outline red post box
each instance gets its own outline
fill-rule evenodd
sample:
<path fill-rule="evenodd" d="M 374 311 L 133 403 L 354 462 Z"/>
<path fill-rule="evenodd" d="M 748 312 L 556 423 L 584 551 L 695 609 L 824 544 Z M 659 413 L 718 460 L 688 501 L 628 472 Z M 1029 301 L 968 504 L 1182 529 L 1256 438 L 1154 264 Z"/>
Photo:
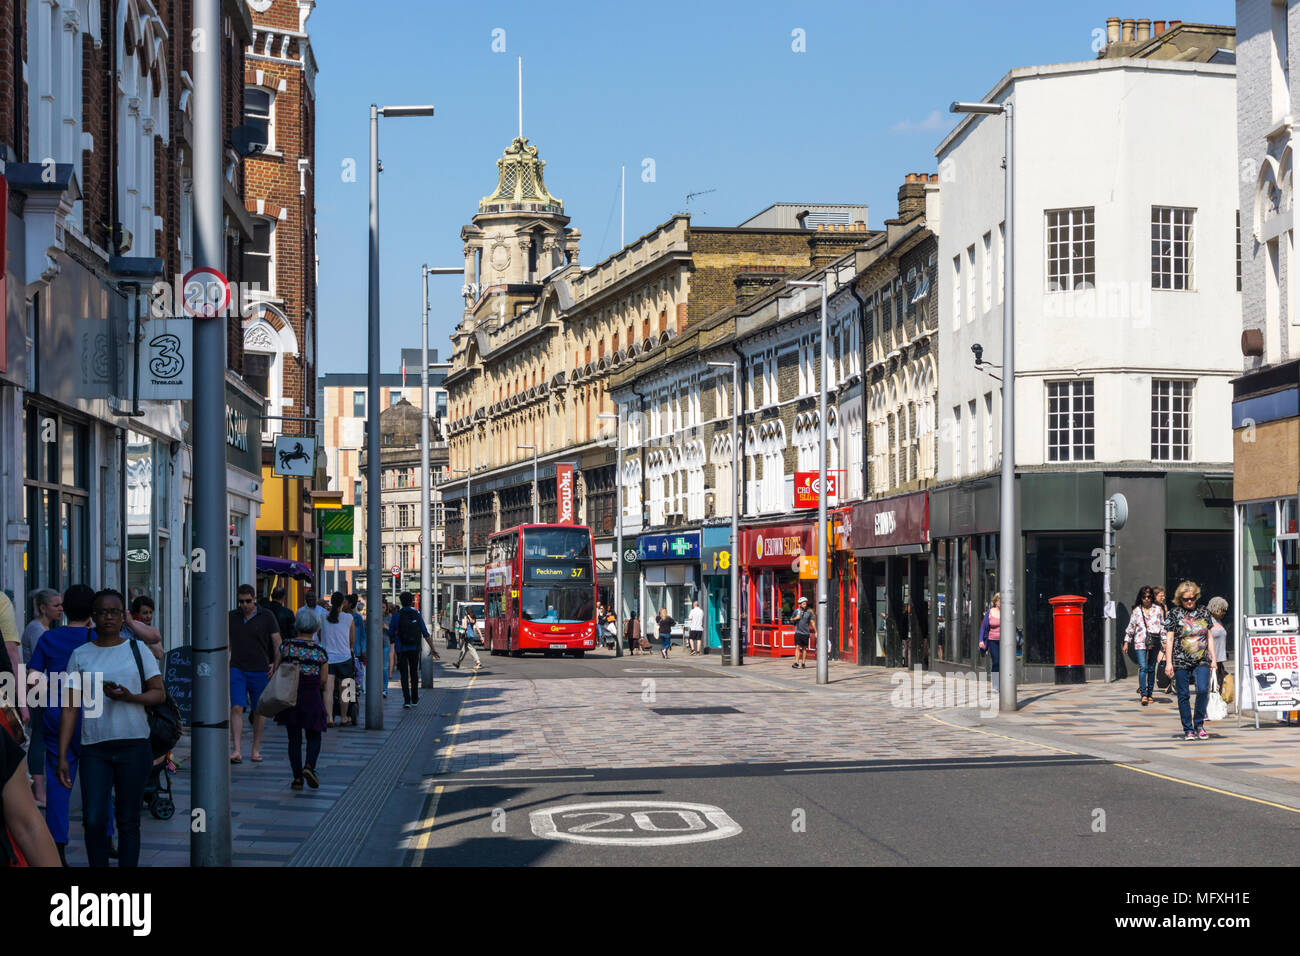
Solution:
<path fill-rule="evenodd" d="M 1075 595 L 1063 595 L 1048 599 L 1053 609 L 1055 676 L 1055 684 L 1081 684 L 1086 682 L 1083 649 L 1083 608 L 1087 598 Z"/>

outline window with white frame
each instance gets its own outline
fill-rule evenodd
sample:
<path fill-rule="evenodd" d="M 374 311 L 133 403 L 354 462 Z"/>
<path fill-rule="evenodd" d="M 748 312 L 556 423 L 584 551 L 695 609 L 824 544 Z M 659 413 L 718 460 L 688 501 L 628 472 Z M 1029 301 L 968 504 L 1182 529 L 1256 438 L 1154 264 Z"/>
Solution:
<path fill-rule="evenodd" d="M 1095 287 L 1095 228 L 1093 207 L 1045 211 L 1047 264 L 1046 265 L 1047 291 L 1069 291 Z"/>
<path fill-rule="evenodd" d="M 245 124 L 254 128 L 255 134 L 254 141 L 265 145 L 266 151 L 273 151 L 275 146 L 274 106 L 275 94 L 270 89 L 254 86 L 246 86 L 245 91 Z"/>
<path fill-rule="evenodd" d="M 997 274 L 996 280 L 997 286 L 997 300 L 1000 305 L 1003 301 L 1004 293 L 1005 261 L 1005 221 L 998 224 Z"/>
<path fill-rule="evenodd" d="M 963 472 L 962 465 L 962 410 L 961 405 L 953 406 L 953 418 L 950 444 L 952 452 L 953 472 L 953 478 L 960 478 Z"/>
<path fill-rule="evenodd" d="M 1172 290 L 1191 290 L 1193 286 L 1193 234 L 1195 210 L 1190 208 L 1153 206 L 1151 212 L 1151 280 L 1153 289 Z"/>
<path fill-rule="evenodd" d="M 253 238 L 243 249 L 243 274 L 245 283 L 254 284 L 265 294 L 273 295 L 275 291 L 275 237 L 276 221 L 265 217 L 256 217 L 253 221 Z"/>
<path fill-rule="evenodd" d="M 992 391 L 984 394 L 984 465 L 986 470 L 992 469 L 994 464 L 993 435 L 993 424 L 994 416 Z"/>
<path fill-rule="evenodd" d="M 975 400 L 970 400 L 967 406 L 967 470 L 969 474 L 974 474 L 978 471 L 977 444 L 978 425 L 977 412 L 977 404 Z"/>
<path fill-rule="evenodd" d="M 982 302 L 983 312 L 989 312 L 992 307 L 993 286 L 992 267 L 992 232 L 986 232 L 982 237 Z"/>
<path fill-rule="evenodd" d="M 1151 418 L 1151 456 L 1154 461 L 1189 461 L 1191 457 L 1191 422 L 1192 382 L 1180 380 L 1157 380 L 1152 381 Z"/>
<path fill-rule="evenodd" d="M 966 250 L 966 291 L 967 321 L 973 321 L 976 313 L 975 305 L 976 301 L 976 252 L 975 245 L 971 244 Z"/>
<path fill-rule="evenodd" d="M 749 513 L 756 513 L 762 510 L 762 504 L 760 499 L 761 481 L 761 455 L 757 431 L 751 427 L 746 434 L 744 450 L 746 458 L 746 499 L 749 509 Z"/>
<path fill-rule="evenodd" d="M 705 516 L 704 448 L 702 442 L 696 440 L 687 448 L 687 521 L 701 521 Z"/>
<path fill-rule="evenodd" d="M 952 282 L 952 303 L 953 329 L 959 329 L 961 325 L 962 314 L 961 299 L 961 256 L 959 254 L 953 257 Z"/>
<path fill-rule="evenodd" d="M 1095 456 L 1094 386 L 1093 379 L 1074 379 L 1047 382 L 1047 440 L 1049 461 L 1092 461 Z"/>
<path fill-rule="evenodd" d="M 712 458 L 714 465 L 715 501 L 715 516 L 730 516 L 732 512 L 732 447 L 730 434 L 719 434 L 714 437 L 712 444 Z"/>
<path fill-rule="evenodd" d="M 156 142 L 168 143 L 169 102 L 167 88 L 168 68 L 164 58 L 168 45 L 165 27 L 147 0 L 134 3 L 120 3 L 114 31 L 118 58 L 115 88 L 117 111 L 116 145 L 118 188 L 118 215 L 122 228 L 120 253 L 136 257 L 153 257 L 156 231 L 161 227 L 156 212 L 155 194 Z M 78 142 L 74 148 L 79 151 L 84 147 Z M 54 4 L 38 3 L 42 8 Z"/>

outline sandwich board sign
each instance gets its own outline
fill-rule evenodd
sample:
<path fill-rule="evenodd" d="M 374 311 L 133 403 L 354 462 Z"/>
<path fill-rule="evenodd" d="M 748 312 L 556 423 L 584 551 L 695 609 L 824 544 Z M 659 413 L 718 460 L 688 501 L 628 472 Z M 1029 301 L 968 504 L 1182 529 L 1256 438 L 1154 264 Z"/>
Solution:
<path fill-rule="evenodd" d="M 1252 707 L 1256 710 L 1291 711 L 1300 709 L 1300 614 L 1250 615 L 1246 619 L 1249 653 L 1244 660 L 1250 670 L 1238 684 L 1246 692 L 1241 695 L 1240 707 Z"/>

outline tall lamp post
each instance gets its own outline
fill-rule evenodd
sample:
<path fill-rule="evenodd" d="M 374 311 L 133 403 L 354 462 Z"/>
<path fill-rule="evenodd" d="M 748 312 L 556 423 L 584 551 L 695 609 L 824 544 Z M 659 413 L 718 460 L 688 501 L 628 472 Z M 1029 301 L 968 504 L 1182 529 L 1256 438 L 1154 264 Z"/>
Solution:
<path fill-rule="evenodd" d="M 623 572 L 623 513 L 622 490 L 623 451 L 622 440 L 622 404 L 618 403 L 616 413 L 598 413 L 598 418 L 615 420 L 616 426 L 615 438 L 616 450 L 616 478 L 615 482 L 616 506 L 615 581 L 615 627 L 614 644 L 617 658 L 622 656 L 623 612 L 622 592 Z M 603 622 L 598 622 L 598 628 L 603 628 Z"/>
<path fill-rule="evenodd" d="M 819 425 L 818 470 L 819 481 L 817 531 L 817 684 L 827 684 L 829 677 L 828 663 L 829 637 L 827 630 L 827 603 L 828 597 L 826 503 L 828 495 L 827 456 L 827 376 L 828 361 L 824 349 L 827 338 L 827 302 L 826 275 L 819 281 L 787 280 L 787 286 L 806 287 L 819 287 L 821 291 L 819 342 L 823 345 L 818 392 Z"/>
<path fill-rule="evenodd" d="M 1003 319 L 1002 456 L 1000 482 L 1000 524 L 999 589 L 1002 634 L 1010 636 L 1010 651 L 1002 653 L 1000 663 L 1000 711 L 1013 713 L 1017 708 L 1016 677 L 1017 602 L 1016 597 L 1017 568 L 1016 561 L 1018 539 L 1015 517 L 1015 403 L 1014 336 L 1013 173 L 1014 117 L 1013 104 L 1008 100 L 1001 103 L 971 102 L 952 102 L 950 112 L 959 114 L 1004 115 L 1004 308 Z"/>
<path fill-rule="evenodd" d="M 421 382 L 422 396 L 421 437 L 421 490 L 420 611 L 431 619 L 436 634 L 437 618 L 436 598 L 431 587 L 432 562 L 431 555 L 437 555 L 431 539 L 432 531 L 431 513 L 432 485 L 430 470 L 430 436 L 429 419 L 431 406 L 429 381 L 428 326 L 429 309 L 427 280 L 429 275 L 463 275 L 464 267 L 430 267 L 426 263 L 422 267 L 422 309 Z M 422 644 L 422 653 L 428 649 Z"/>
<path fill-rule="evenodd" d="M 532 489 L 533 523 L 535 524 L 539 523 L 539 501 L 538 478 L 538 469 L 537 446 L 534 444 L 517 444 L 517 450 L 531 450 L 533 454 L 533 485 Z"/>
<path fill-rule="evenodd" d="M 367 464 L 367 644 L 366 729 L 383 729 L 382 634 L 383 581 L 380 515 L 380 430 L 379 426 L 380 396 L 379 190 L 378 117 L 433 116 L 434 109 L 432 105 L 380 107 L 371 103 L 370 115 L 368 333 Z"/>
<path fill-rule="evenodd" d="M 738 513 L 740 505 L 738 465 L 739 460 L 738 421 L 740 404 L 739 367 L 736 361 L 719 362 L 711 360 L 708 365 L 714 368 L 729 368 L 732 374 L 733 394 L 731 413 L 731 434 L 732 456 L 730 583 L 730 606 L 729 611 L 731 635 L 730 657 L 733 667 L 741 664 L 739 624 L 739 584 L 738 579 L 739 557 L 739 542 Z"/>

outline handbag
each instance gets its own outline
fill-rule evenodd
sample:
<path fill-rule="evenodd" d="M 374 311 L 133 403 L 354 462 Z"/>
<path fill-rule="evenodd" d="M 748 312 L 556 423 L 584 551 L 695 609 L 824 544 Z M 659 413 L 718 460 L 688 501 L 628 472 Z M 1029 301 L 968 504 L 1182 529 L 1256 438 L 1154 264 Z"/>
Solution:
<path fill-rule="evenodd" d="M 150 732 L 149 741 L 154 759 L 165 755 L 177 744 L 182 734 L 183 720 L 178 706 L 164 687 L 164 700 L 159 704 L 144 707 Z M 139 648 L 139 642 L 133 639 L 130 643 L 132 652 L 136 662 L 141 681 L 141 692 L 144 692 L 145 680 L 141 656 Z"/>
<path fill-rule="evenodd" d="M 1172 685 L 1172 678 L 1166 674 L 1162 661 L 1157 661 L 1156 672 L 1156 682 L 1157 688 L 1163 691 L 1169 691 Z"/>
<path fill-rule="evenodd" d="M 1235 698 L 1235 678 L 1233 674 L 1227 674 L 1223 680 L 1220 691 L 1220 695 L 1225 703 L 1232 703 Z"/>
<path fill-rule="evenodd" d="M 260 696 L 255 711 L 256 716 L 273 717 L 283 711 L 297 705 L 298 689 L 301 672 L 301 664 L 297 661 L 282 660 Z"/>
<path fill-rule="evenodd" d="M 1217 674 L 1212 672 L 1210 690 L 1205 711 L 1205 719 L 1209 721 L 1223 720 L 1228 714 L 1228 707 L 1218 690 L 1218 681 Z"/>

